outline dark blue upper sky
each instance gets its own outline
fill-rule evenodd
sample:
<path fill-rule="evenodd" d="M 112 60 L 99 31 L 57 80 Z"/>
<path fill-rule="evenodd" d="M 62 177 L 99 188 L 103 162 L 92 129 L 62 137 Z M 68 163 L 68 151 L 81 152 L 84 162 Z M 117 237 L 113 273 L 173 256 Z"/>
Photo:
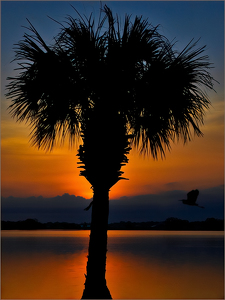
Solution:
<path fill-rule="evenodd" d="M 177 46 L 180 50 L 193 38 L 197 39 L 201 38 L 199 46 L 207 45 L 207 52 L 215 65 L 217 72 L 222 72 L 221 58 L 223 62 L 224 34 L 224 28 L 223 24 L 224 18 L 224 5 L 223 1 L 102 1 L 102 5 L 106 4 L 116 13 L 122 18 L 125 14 L 134 15 L 141 15 L 149 20 L 154 26 L 160 25 L 159 30 L 163 34 L 170 40 L 174 39 L 178 41 Z M 28 26 L 26 19 L 27 17 L 48 43 L 52 41 L 52 37 L 57 35 L 60 25 L 48 18 L 49 16 L 60 22 L 64 22 L 67 15 L 76 16 L 76 13 L 71 6 L 71 4 L 82 14 L 89 16 L 92 11 L 94 16 L 98 17 L 100 5 L 100 1 L 1 1 L 1 28 L 2 72 L 6 71 L 9 61 L 13 59 L 14 53 L 12 49 L 13 44 L 17 43 L 22 37 L 25 31 L 22 26 Z"/>

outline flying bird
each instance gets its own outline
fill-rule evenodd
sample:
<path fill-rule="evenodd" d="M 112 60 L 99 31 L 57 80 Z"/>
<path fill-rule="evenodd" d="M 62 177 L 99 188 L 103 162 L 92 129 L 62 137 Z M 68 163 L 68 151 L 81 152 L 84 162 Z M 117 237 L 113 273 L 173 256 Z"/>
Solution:
<path fill-rule="evenodd" d="M 180 201 L 184 202 L 182 203 L 185 204 L 193 206 L 197 206 L 201 208 L 205 208 L 203 206 L 199 206 L 196 202 L 197 198 L 199 194 L 199 192 L 196 188 L 196 190 L 193 190 L 188 193 L 187 194 L 187 199 L 178 200 Z"/>

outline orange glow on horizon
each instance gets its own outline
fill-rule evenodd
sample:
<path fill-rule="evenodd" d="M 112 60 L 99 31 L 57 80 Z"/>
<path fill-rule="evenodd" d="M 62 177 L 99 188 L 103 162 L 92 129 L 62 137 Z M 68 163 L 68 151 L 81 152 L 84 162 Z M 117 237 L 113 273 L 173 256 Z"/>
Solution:
<path fill-rule="evenodd" d="M 187 145 L 183 146 L 182 142 L 172 145 L 172 151 L 166 153 L 166 159 L 154 161 L 151 157 L 142 157 L 133 149 L 128 156 L 129 162 L 126 166 L 122 167 L 123 177 L 130 179 L 128 180 L 122 180 L 112 187 L 110 193 L 110 199 L 117 199 L 124 196 L 131 196 L 156 193 L 174 189 L 180 189 L 187 190 L 195 188 L 200 189 L 219 185 L 223 184 L 224 173 L 223 162 L 224 164 L 223 135 L 223 104 L 219 103 L 214 110 L 210 112 L 207 116 L 203 130 L 204 134 L 203 138 L 196 137 L 190 142 Z M 92 198 L 93 194 L 90 184 L 85 178 L 79 175 L 80 169 L 77 168 L 77 148 L 69 149 L 68 143 L 61 147 L 56 147 L 52 152 L 48 153 L 42 150 L 38 150 L 29 144 L 29 129 L 23 124 L 17 123 L 6 116 L 2 121 L 2 163 L 1 168 L 2 172 L 1 176 L 2 196 L 28 197 L 33 196 L 53 197 L 67 193 L 72 195 L 84 197 L 88 199 Z"/>

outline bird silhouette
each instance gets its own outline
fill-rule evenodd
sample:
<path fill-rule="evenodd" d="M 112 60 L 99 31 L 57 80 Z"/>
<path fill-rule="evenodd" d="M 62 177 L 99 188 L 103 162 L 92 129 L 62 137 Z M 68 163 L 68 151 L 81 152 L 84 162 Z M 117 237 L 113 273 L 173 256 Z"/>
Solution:
<path fill-rule="evenodd" d="M 178 201 L 182 201 L 184 205 L 185 204 L 193 206 L 197 206 L 201 208 L 205 208 L 203 206 L 199 206 L 196 202 L 197 198 L 199 194 L 199 192 L 196 188 L 196 190 L 193 190 L 187 193 L 187 199 L 183 199 Z"/>

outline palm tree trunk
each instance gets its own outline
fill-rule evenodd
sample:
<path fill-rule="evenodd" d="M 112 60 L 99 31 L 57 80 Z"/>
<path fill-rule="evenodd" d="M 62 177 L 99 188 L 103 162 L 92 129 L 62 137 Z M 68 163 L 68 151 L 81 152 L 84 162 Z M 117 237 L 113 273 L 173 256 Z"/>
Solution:
<path fill-rule="evenodd" d="M 111 295 L 107 287 L 105 278 L 106 268 L 107 237 L 108 218 L 109 208 L 109 190 L 99 187 L 94 189 L 93 201 L 92 210 L 91 231 L 90 236 L 88 254 L 88 260 L 86 270 L 87 270 L 85 286 L 82 297 L 82 299 L 112 299 Z"/>

